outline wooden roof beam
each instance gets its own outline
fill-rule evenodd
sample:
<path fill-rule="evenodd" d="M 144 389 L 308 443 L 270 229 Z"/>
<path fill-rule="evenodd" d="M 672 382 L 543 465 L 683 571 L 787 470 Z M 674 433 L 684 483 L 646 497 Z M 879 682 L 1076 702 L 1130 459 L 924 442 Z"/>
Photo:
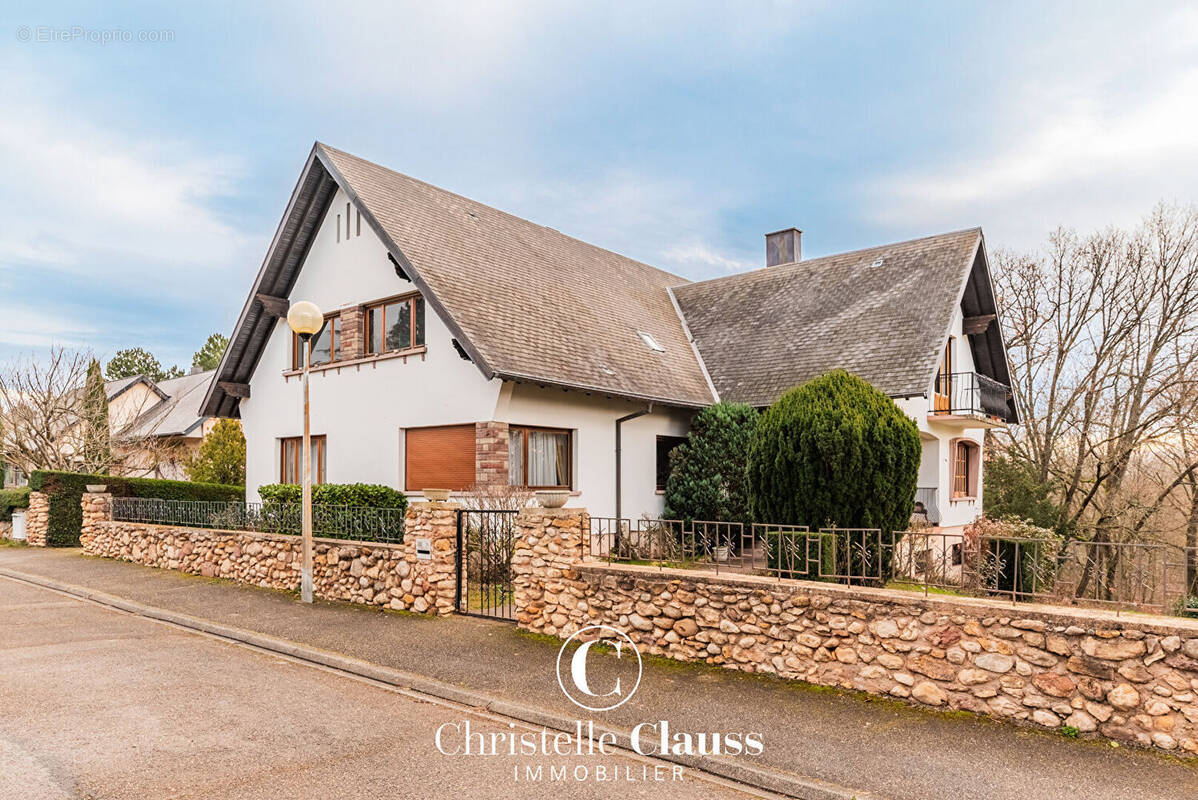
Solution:
<path fill-rule="evenodd" d="M 226 381 L 218 381 L 216 385 L 230 397 L 243 398 L 249 399 L 250 395 L 250 387 L 248 383 L 242 383 Z"/>
<path fill-rule="evenodd" d="M 995 321 L 997 315 L 991 314 L 982 315 L 967 317 L 963 318 L 963 333 L 967 335 L 977 335 L 985 332 L 991 323 Z"/>
<path fill-rule="evenodd" d="M 269 295 L 262 293 L 257 293 L 256 297 L 268 314 L 277 318 L 286 319 L 289 308 L 289 302 L 287 298 L 282 298 Z"/>

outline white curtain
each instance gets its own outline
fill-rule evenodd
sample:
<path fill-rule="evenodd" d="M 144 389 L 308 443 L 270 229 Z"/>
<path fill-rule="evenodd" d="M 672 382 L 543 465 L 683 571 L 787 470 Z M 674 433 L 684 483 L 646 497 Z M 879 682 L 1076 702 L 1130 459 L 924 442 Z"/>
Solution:
<path fill-rule="evenodd" d="M 568 434 L 542 431 L 530 430 L 528 434 L 528 483 L 532 486 L 564 486 L 568 484 Z"/>

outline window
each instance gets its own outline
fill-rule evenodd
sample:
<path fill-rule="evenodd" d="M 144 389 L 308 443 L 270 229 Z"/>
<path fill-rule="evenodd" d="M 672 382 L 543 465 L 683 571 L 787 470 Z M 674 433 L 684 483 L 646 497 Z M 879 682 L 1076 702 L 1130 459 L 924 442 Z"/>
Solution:
<path fill-rule="evenodd" d="M 312 339 L 311 365 L 315 366 L 330 363 L 340 360 L 342 356 L 342 332 L 340 314 L 326 317 L 324 326 Z M 302 342 L 298 334 L 293 333 L 292 364 L 292 369 L 300 369 L 303 365 L 303 351 Z"/>
<path fill-rule="evenodd" d="M 298 484 L 302 482 L 303 475 L 302 452 L 302 436 L 280 439 L 280 482 L 287 484 Z M 322 435 L 310 436 L 312 478 L 313 484 L 324 484 L 326 475 L 325 450 L 326 437 Z"/>
<path fill-rule="evenodd" d="M 404 435 L 404 483 L 406 491 L 420 491 L 427 488 L 463 490 L 475 483 L 476 443 L 474 424 L 405 429 Z"/>
<path fill-rule="evenodd" d="M 953 461 L 952 468 L 952 495 L 953 499 L 962 498 L 971 498 L 977 496 L 977 483 L 980 449 L 977 443 L 969 440 L 959 439 L 952 444 Z"/>
<path fill-rule="evenodd" d="M 686 437 L 668 436 L 656 436 L 656 488 L 659 492 L 665 490 L 670 470 L 669 455 L 678 446 L 686 441 Z"/>
<path fill-rule="evenodd" d="M 423 345 L 425 337 L 425 307 L 423 298 L 416 296 L 409 296 L 368 306 L 366 310 L 367 330 L 366 345 L 368 354 L 379 354 Z"/>
<path fill-rule="evenodd" d="M 509 483 L 514 486 L 533 488 L 572 488 L 572 468 L 571 433 L 567 430 L 511 426 L 509 430 Z"/>

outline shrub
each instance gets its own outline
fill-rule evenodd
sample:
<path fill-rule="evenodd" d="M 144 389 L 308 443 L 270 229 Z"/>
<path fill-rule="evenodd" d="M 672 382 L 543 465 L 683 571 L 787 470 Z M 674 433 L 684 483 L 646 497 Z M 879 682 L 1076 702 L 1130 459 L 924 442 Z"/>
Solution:
<path fill-rule="evenodd" d="M 762 415 L 749 447 L 747 477 L 750 512 L 757 521 L 782 525 L 806 525 L 814 531 L 822 527 L 879 528 L 886 543 L 892 533 L 904 530 L 911 516 L 921 451 L 918 429 L 890 398 L 861 379 L 838 369 L 787 392 Z"/>
<path fill-rule="evenodd" d="M 29 487 L 21 487 L 7 490 L 0 490 L 0 521 L 11 521 L 13 510 L 18 509 L 27 508 L 29 503 L 29 495 L 31 491 Z"/>
<path fill-rule="evenodd" d="M 211 431 L 204 439 L 195 457 L 186 466 L 187 477 L 194 481 L 220 483 L 230 485 L 245 485 L 246 441 L 240 422 L 233 419 L 219 419 Z"/>
<path fill-rule="evenodd" d="M 750 405 L 731 403 L 718 403 L 700 411 L 696 416 L 686 441 L 676 447 L 670 455 L 670 471 L 665 490 L 665 516 L 670 519 L 750 523 L 746 482 L 746 467 L 749 444 L 756 429 L 759 415 Z"/>
<path fill-rule="evenodd" d="M 30 475 L 29 489 L 48 494 L 49 503 L 47 541 L 48 546 L 78 546 L 82 521 L 81 498 L 88 484 L 103 484 L 114 497 L 135 497 L 171 500 L 244 501 L 244 487 L 217 484 L 88 474 L 57 471 L 35 471 Z"/>
<path fill-rule="evenodd" d="M 1055 587 L 1059 559 L 1065 541 L 1053 531 L 1016 517 L 997 519 L 981 516 L 964 529 L 964 547 L 965 585 L 969 588 L 1015 593 L 1024 599 L 1051 593 Z"/>
<path fill-rule="evenodd" d="M 312 487 L 312 505 L 335 505 L 406 510 L 408 504 L 406 496 L 402 492 L 384 485 L 354 483 L 352 484 L 317 484 Z M 302 487 L 297 484 L 269 484 L 259 487 L 258 491 L 264 503 L 297 504 L 302 503 Z"/>

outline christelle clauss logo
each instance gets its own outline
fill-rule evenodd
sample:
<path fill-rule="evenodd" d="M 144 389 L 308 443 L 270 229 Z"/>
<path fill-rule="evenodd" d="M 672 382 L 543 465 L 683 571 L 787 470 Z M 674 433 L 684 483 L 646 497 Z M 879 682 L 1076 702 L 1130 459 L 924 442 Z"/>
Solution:
<path fill-rule="evenodd" d="M 607 711 L 618 707 L 628 701 L 639 687 L 643 669 L 641 658 L 634 642 L 626 633 L 606 625 L 592 625 L 579 629 L 563 643 L 557 658 L 557 676 L 559 687 L 574 704 L 588 711 Z M 614 650 L 616 665 L 614 680 L 607 680 L 606 691 L 592 683 L 588 670 L 588 659 L 593 647 L 602 644 Z M 635 678 L 630 681 L 632 663 L 635 658 Z M 576 644 L 576 649 L 570 654 L 570 647 Z"/>

